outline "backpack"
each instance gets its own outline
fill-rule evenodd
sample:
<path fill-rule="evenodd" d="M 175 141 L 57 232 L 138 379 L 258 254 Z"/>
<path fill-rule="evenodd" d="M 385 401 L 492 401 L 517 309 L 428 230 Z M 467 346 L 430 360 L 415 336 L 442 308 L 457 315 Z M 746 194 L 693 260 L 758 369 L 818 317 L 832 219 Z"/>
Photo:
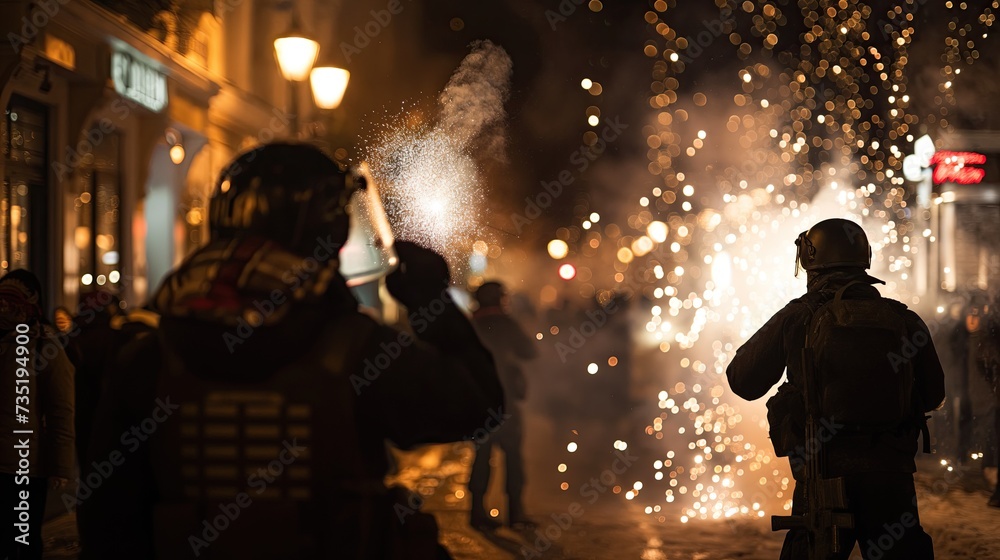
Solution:
<path fill-rule="evenodd" d="M 844 292 L 857 282 L 851 282 L 838 290 L 833 299 L 815 310 L 807 334 L 805 346 L 813 350 L 812 374 L 814 403 L 818 403 L 817 418 L 826 418 L 849 427 L 870 430 L 896 430 L 916 418 L 913 403 L 913 367 L 911 359 L 898 360 L 907 339 L 907 329 L 902 313 L 906 306 L 887 298 L 843 299 Z"/>

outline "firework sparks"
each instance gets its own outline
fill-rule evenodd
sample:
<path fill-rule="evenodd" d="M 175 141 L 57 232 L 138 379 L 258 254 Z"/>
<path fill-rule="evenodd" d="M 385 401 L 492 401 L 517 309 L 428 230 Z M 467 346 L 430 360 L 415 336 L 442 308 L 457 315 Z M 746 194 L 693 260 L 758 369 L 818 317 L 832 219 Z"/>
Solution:
<path fill-rule="evenodd" d="M 637 198 L 638 207 L 618 224 L 612 215 L 598 227 L 590 218 L 593 208 L 583 207 L 578 224 L 560 229 L 549 248 L 552 258 L 565 258 L 564 244 L 573 242 L 579 270 L 594 274 L 595 282 L 580 286 L 581 295 L 607 301 L 617 292 L 638 292 L 650 301 L 648 317 L 637 336 L 640 347 L 659 352 L 673 380 L 653 398 L 659 411 L 644 429 L 653 440 L 652 481 L 638 481 L 624 494 L 627 500 L 644 500 L 645 512 L 662 520 L 672 511 L 684 523 L 697 519 L 758 518 L 791 508 L 791 479 L 786 463 L 772 454 L 762 400 L 748 405 L 729 396 L 723 374 L 736 349 L 779 308 L 805 291 L 805 277 L 792 277 L 796 235 L 822 219 L 841 216 L 861 223 L 873 245 L 875 274 L 887 280 L 886 292 L 913 305 L 921 301 L 908 282 L 923 239 L 931 234 L 909 203 L 901 171 L 903 157 L 919 118 L 910 108 L 906 69 L 914 28 L 911 5 L 879 14 L 863 1 L 841 0 L 834 9 L 814 0 L 789 7 L 762 0 L 742 2 L 720 2 L 719 27 L 743 65 L 711 94 L 683 91 L 682 76 L 689 65 L 704 63 L 691 48 L 699 30 L 673 28 L 671 1 L 657 0 L 645 17 L 659 37 L 646 43 L 644 53 L 654 59 L 651 106 L 656 113 L 644 130 L 649 148 L 647 169 L 658 183 Z M 954 81 L 980 55 L 972 41 L 973 24 L 959 25 L 958 16 L 947 23 L 949 35 L 940 94 L 952 106 Z M 925 121 L 949 127 L 941 97 Z M 988 8 L 978 18 L 984 40 L 995 18 Z M 789 30 L 792 22 L 805 24 L 803 33 Z M 603 273 L 601 263 L 613 263 L 613 271 Z M 804 46 L 787 48 L 798 37 Z M 593 87 L 592 75 L 582 86 Z M 572 467 L 562 462 L 559 473 Z"/>
<path fill-rule="evenodd" d="M 508 96 L 512 61 L 503 49 L 487 41 L 473 43 L 472 52 L 464 59 L 438 98 L 438 115 L 433 124 L 414 128 L 403 126 L 387 129 L 367 151 L 366 158 L 370 163 L 373 174 L 385 188 L 385 205 L 397 237 L 426 245 L 446 255 L 453 266 L 458 266 L 471 243 L 480 236 L 484 185 L 477 161 L 484 156 L 503 161 L 505 145 L 502 125 L 505 117 L 503 104 Z M 391 119 L 397 123 L 406 119 Z"/>

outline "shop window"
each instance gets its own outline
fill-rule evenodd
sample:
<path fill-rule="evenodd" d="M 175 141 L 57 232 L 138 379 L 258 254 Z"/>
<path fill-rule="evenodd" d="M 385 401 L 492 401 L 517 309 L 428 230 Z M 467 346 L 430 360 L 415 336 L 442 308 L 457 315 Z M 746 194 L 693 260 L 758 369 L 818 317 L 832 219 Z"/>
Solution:
<path fill-rule="evenodd" d="M 3 182 L 0 191 L 0 274 L 19 268 L 28 268 L 44 281 L 48 279 L 48 267 L 46 246 L 48 221 L 47 212 L 48 181 L 47 167 L 48 145 L 48 112 L 45 106 L 14 95 L 7 107 L 0 132 L 3 154 L 5 160 Z"/>
<path fill-rule="evenodd" d="M 76 196 L 74 200 L 74 207 L 76 215 L 75 244 L 79 252 L 79 278 L 84 290 L 117 284 L 120 280 L 122 235 L 121 230 L 120 137 L 116 131 L 108 135 L 82 158 L 82 163 L 76 175 Z"/>

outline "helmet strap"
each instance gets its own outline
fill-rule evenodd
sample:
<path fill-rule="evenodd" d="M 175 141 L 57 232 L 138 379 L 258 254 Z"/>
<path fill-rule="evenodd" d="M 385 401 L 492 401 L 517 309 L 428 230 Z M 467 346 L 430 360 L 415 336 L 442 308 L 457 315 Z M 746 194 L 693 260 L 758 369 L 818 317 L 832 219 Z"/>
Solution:
<path fill-rule="evenodd" d="M 806 232 L 802 232 L 798 237 L 795 243 L 797 248 L 796 253 L 795 260 L 794 277 L 797 278 L 799 273 L 801 269 L 801 263 L 805 241 Z"/>

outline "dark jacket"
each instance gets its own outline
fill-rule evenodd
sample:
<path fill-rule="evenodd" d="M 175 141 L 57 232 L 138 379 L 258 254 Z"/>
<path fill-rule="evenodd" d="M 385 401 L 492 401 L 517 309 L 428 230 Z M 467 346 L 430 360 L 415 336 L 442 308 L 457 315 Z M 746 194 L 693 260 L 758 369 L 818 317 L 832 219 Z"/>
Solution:
<path fill-rule="evenodd" d="M 81 506 L 82 558 L 153 558 L 154 539 L 159 553 L 171 558 L 196 557 L 188 536 L 200 538 L 197 557 L 290 558 L 382 556 L 373 548 L 390 540 L 383 527 L 398 516 L 385 501 L 384 478 L 388 469 L 385 441 L 402 448 L 467 439 L 504 405 L 504 396 L 491 358 L 464 316 L 449 299 L 431 313 L 415 309 L 410 320 L 416 337 L 376 323 L 357 311 L 357 305 L 339 274 L 289 275 L 303 260 L 266 246 L 250 263 L 236 263 L 236 274 L 229 276 L 232 250 L 216 243 L 200 250 L 164 283 L 154 301 L 162 317 L 158 329 L 140 336 L 124 350 L 103 398 L 93 448 L 96 458 L 120 451 L 126 458 Z M 210 420 L 213 413 L 245 416 L 264 442 L 273 430 L 277 444 L 261 460 L 286 460 L 287 450 L 302 448 L 281 475 L 265 484 L 244 469 L 253 462 L 244 458 L 215 461 L 219 476 L 232 476 L 233 490 L 214 497 L 206 495 L 194 437 L 216 437 L 206 431 L 218 428 L 222 438 L 234 419 Z M 240 487 L 253 501 L 217 540 L 208 539 L 200 524 L 240 497 Z M 134 426 L 143 426 L 157 407 L 170 409 L 147 439 L 127 436 Z M 256 405 L 236 404 L 244 395 L 263 395 L 265 400 Z M 416 527 L 415 518 L 405 514 L 406 530 Z M 161 542 L 178 552 L 165 554 Z M 268 420 L 271 408 L 280 420 Z M 234 287 L 227 278 L 241 278 Z M 200 444 L 206 451 L 217 443 Z"/>
<path fill-rule="evenodd" d="M 727 377 L 734 393 L 748 400 L 755 400 L 765 395 L 781 378 L 786 369 L 790 384 L 802 388 L 802 369 L 800 349 L 804 347 L 806 327 L 811 318 L 813 309 L 832 299 L 837 290 L 851 281 L 858 280 L 865 282 L 846 289 L 844 299 L 882 297 L 870 283 L 879 282 L 861 271 L 849 272 L 840 271 L 818 276 L 810 281 L 807 294 L 792 301 L 776 314 L 739 349 L 727 369 Z M 862 437 L 841 431 L 823 448 L 827 457 L 828 477 L 861 472 L 890 471 L 915 472 L 916 427 L 896 440 L 888 441 L 867 435 Z M 917 331 L 925 332 L 927 344 L 920 346 L 912 360 L 914 379 L 913 391 L 922 413 L 937 409 L 944 401 L 944 374 L 927 327 L 917 314 L 900 305 L 910 340 Z"/>
<path fill-rule="evenodd" d="M 521 362 L 537 357 L 535 342 L 525 334 L 519 324 L 499 307 L 488 307 L 477 310 L 473 315 L 472 323 L 483 344 L 492 353 L 502 383 L 510 401 L 523 400 L 527 394 L 527 380 L 523 372 Z"/>

